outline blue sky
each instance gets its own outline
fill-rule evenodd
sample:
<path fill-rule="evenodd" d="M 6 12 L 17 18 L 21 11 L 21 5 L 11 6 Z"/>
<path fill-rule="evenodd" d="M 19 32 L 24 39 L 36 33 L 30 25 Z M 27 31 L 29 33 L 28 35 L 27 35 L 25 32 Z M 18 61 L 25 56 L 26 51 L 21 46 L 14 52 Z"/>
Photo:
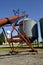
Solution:
<path fill-rule="evenodd" d="M 0 0 L 0 18 L 9 17 L 14 15 L 13 10 L 14 9 L 18 9 L 19 8 L 22 12 L 22 10 L 25 11 L 26 11 L 26 12 L 29 16 L 31 18 L 35 20 L 39 21 L 40 18 L 43 17 L 43 0 Z M 11 29 L 10 26 L 9 29 Z M 0 31 L 2 31 L 1 28 Z"/>
<path fill-rule="evenodd" d="M 43 17 L 43 0 L 0 0 L 0 18 L 7 17 L 14 15 L 12 10 L 14 9 L 18 9 L 19 8 L 21 10 L 25 10 L 26 12 L 27 13 L 28 13 L 30 17 L 37 20 L 38 19 L 40 19 L 40 17 Z"/>

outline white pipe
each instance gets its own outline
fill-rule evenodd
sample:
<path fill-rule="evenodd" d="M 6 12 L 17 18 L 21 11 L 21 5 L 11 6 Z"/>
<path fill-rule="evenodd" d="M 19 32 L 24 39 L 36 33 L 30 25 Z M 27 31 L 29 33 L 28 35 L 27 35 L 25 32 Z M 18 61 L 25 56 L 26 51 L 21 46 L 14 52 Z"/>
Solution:
<path fill-rule="evenodd" d="M 40 22 L 37 23 L 38 27 L 38 42 L 42 42 L 41 32 L 40 23 Z"/>

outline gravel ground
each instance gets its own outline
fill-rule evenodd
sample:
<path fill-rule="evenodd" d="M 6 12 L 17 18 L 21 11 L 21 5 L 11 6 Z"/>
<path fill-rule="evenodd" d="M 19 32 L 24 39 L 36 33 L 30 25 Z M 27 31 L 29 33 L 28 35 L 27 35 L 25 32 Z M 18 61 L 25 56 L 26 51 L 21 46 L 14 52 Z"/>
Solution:
<path fill-rule="evenodd" d="M 37 53 L 34 54 L 30 52 L 25 52 L 19 53 L 15 55 L 8 55 L 8 52 L 4 51 L 2 51 L 4 52 L 0 51 L 0 65 L 43 65 L 43 49 L 39 49 L 41 50 L 38 49 L 38 55 Z"/>

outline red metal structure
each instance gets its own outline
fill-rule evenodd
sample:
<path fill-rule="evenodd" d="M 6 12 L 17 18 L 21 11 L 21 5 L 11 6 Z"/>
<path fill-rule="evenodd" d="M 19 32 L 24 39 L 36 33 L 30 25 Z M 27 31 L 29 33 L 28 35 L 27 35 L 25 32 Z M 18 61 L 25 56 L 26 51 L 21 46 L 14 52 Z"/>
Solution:
<path fill-rule="evenodd" d="M 23 24 L 17 24 L 17 21 L 16 24 L 12 25 L 11 37 L 12 38 L 8 40 L 7 38 L 7 40 L 9 43 L 10 47 L 11 47 L 11 52 L 15 52 L 13 42 L 12 44 L 12 48 L 10 44 L 11 41 L 12 43 L 13 39 L 13 38 L 18 37 L 21 39 L 25 40 L 26 44 L 33 50 L 30 51 L 36 52 L 38 51 L 34 49 L 31 43 L 31 42 L 28 37 L 24 31 L 23 29 L 23 31 L 24 35 L 21 34 L 16 28 L 16 26 L 23 26 L 24 28 L 24 21 L 23 19 Z M 18 19 L 29 16 L 26 14 L 21 14 L 23 15 L 9 17 L 10 18 L 4 18 L 0 19 L 0 26 L 2 26 L 8 24 L 12 24 L 12 22 L 17 20 Z M 16 30 L 18 34 L 17 36 L 12 36 L 12 34 L 14 30 Z M 5 31 L 3 27 L 2 28 L 3 30 L 6 37 L 7 37 Z"/>

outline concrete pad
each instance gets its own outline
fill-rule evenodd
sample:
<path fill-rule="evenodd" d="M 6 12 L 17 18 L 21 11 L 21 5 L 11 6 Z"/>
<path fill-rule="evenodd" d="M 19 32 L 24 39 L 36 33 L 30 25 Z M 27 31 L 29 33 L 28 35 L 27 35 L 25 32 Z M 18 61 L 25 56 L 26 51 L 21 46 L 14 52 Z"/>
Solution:
<path fill-rule="evenodd" d="M 1 51 L 0 54 L 0 65 L 43 65 L 43 49 L 38 49 L 38 54 L 33 55 L 33 53 L 32 55 L 30 51 L 30 53 L 26 52 L 19 53 L 15 55 L 9 55 L 7 51 Z"/>

